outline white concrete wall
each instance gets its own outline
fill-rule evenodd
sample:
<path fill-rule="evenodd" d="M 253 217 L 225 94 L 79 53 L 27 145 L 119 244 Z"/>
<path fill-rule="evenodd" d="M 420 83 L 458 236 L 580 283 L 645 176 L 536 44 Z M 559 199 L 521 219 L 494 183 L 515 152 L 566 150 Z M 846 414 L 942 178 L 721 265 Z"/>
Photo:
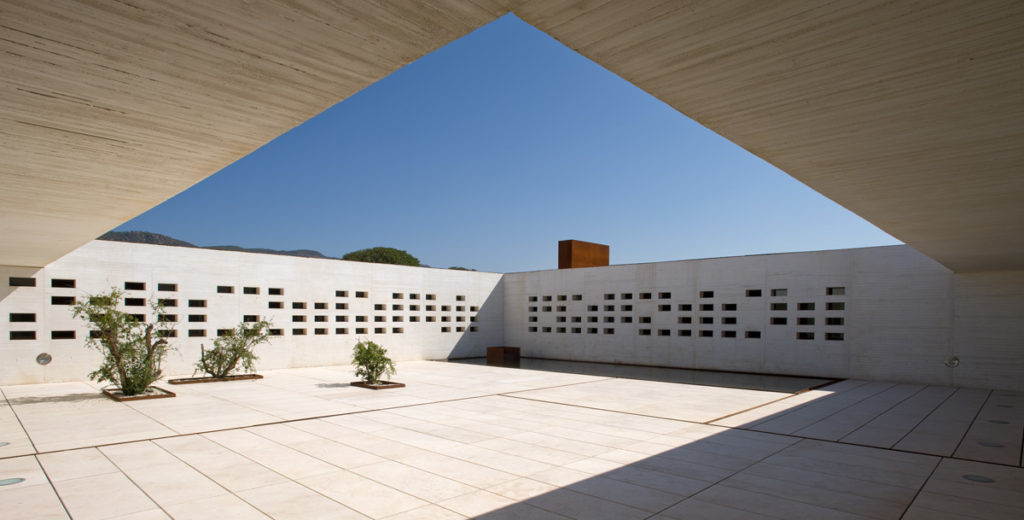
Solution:
<path fill-rule="evenodd" d="M 51 296 L 82 296 L 133 282 L 146 282 L 146 291 L 129 291 L 129 296 L 177 299 L 178 333 L 166 373 L 189 375 L 201 344 L 211 345 L 217 329 L 235 326 L 245 314 L 269 318 L 282 333 L 260 349 L 259 369 L 348 363 L 352 344 L 365 335 L 385 345 L 397 360 L 482 356 L 487 345 L 517 345 L 534 357 L 766 373 L 855 378 L 1023 390 L 1024 381 L 1024 272 L 956 274 L 907 246 L 900 246 L 695 260 L 505 274 L 471 272 L 95 241 L 42 269 L 0 266 L 0 384 L 79 380 L 98 365 L 98 354 L 82 348 L 88 328 L 71 317 L 70 307 L 51 304 Z M 10 276 L 34 277 L 35 288 L 13 288 L 7 283 Z M 52 288 L 52 279 L 75 279 L 76 289 Z M 35 313 L 36 322 L 11 322 L 11 313 Z M 16 331 L 36 331 L 36 340 L 11 340 Z M 76 339 L 49 339 L 52 331 L 75 331 Z M 54 358 L 45 368 L 34 361 L 44 351 Z M 159 283 L 177 283 L 176 292 L 156 291 Z M 206 308 L 188 308 L 189 299 L 207 300 Z M 189 323 L 189 314 L 205 314 L 206 323 Z M 206 337 L 188 338 L 189 329 L 205 329 Z M 219 285 L 233 286 L 234 294 L 217 294 Z M 259 295 L 244 295 L 242 287 L 259 287 Z M 843 295 L 826 295 L 828 287 L 843 287 Z M 954 369 L 944 363 L 955 355 L 961 363 Z M 268 295 L 269 288 L 283 288 L 284 296 Z M 814 303 L 814 310 L 799 311 L 800 303 Z M 827 310 L 828 303 L 843 303 L 843 310 Z M 827 318 L 843 318 L 842 325 L 827 325 Z M 814 325 L 799 325 L 799 318 L 814 318 Z M 771 296 L 772 289 L 786 289 L 786 296 Z M 292 302 L 305 302 L 306 309 L 292 309 Z M 786 311 L 772 310 L 771 305 L 785 303 Z M 747 290 L 761 290 L 761 297 L 747 296 Z M 269 309 L 270 302 L 282 302 L 283 309 Z M 798 333 L 813 333 L 813 339 L 798 339 Z M 772 318 L 786 318 L 785 325 L 772 324 Z M 367 291 L 369 298 L 355 298 L 356 291 Z M 348 291 L 348 297 L 335 297 L 336 290 Z M 306 322 L 292 322 L 293 316 L 306 316 Z M 295 328 L 306 329 L 306 335 L 292 334 Z M 842 339 L 827 339 L 829 334 L 842 334 Z"/>
<path fill-rule="evenodd" d="M 164 371 L 168 374 L 190 375 L 201 345 L 211 346 L 218 329 L 235 327 L 245 315 L 256 315 L 271 320 L 284 333 L 258 349 L 258 369 L 349 364 L 352 346 L 364 336 L 384 345 L 395 360 L 482 356 L 485 346 L 502 344 L 503 308 L 501 274 L 327 260 L 102 241 L 94 241 L 42 269 L 0 266 L 0 385 L 85 379 L 98 365 L 99 355 L 83 347 L 88 330 L 84 323 L 72 318 L 70 306 L 51 305 L 51 296 L 82 296 L 124 287 L 124 282 L 145 282 L 145 291 L 126 291 L 128 297 L 177 299 L 177 307 L 169 307 L 166 313 L 178 315 L 177 336 L 170 342 L 179 349 L 170 355 Z M 36 278 L 36 287 L 9 287 L 11 276 Z M 51 279 L 74 279 L 76 289 L 51 288 Z M 36 331 L 36 340 L 11 340 L 11 331 Z M 10 313 L 35 313 L 35 322 L 11 322 Z M 52 331 L 75 331 L 76 339 L 50 339 Z M 54 360 L 45 368 L 35 362 L 37 354 L 47 352 Z M 176 292 L 157 291 L 159 283 L 177 284 Z M 206 300 L 206 308 L 189 308 L 189 299 Z M 188 337 L 189 329 L 204 329 L 206 337 Z M 206 322 L 188 322 L 189 314 L 206 315 Z M 234 294 L 218 294 L 217 286 L 232 286 Z M 243 294 L 243 287 L 258 287 L 259 295 Z M 283 288 L 283 296 L 269 295 L 269 288 Z M 270 302 L 283 302 L 283 309 L 269 309 Z M 292 309 L 293 302 L 304 302 L 306 309 Z M 368 292 L 368 298 L 355 298 L 357 290 Z M 348 297 L 335 297 L 338 290 L 348 291 Z M 306 322 L 293 322 L 293 316 L 305 316 Z M 306 329 L 306 335 L 293 335 L 297 328 Z M 367 323 L 355 322 L 357 316 L 367 316 Z M 314 334 L 316 328 L 326 328 L 326 335 Z M 374 310 L 374 304 L 385 304 L 385 311 Z M 385 334 L 373 333 L 378 326 L 387 329 Z M 336 334 L 337 328 L 347 328 L 347 334 Z M 316 302 L 325 304 L 326 309 L 315 309 Z M 336 309 L 336 304 L 348 304 L 348 309 Z M 386 322 L 374 322 L 375 316 L 383 316 Z M 393 299 L 393 293 L 402 293 L 403 299 Z M 366 334 L 355 333 L 361 327 L 368 329 Z M 324 316 L 325 322 L 315 322 L 316 316 Z M 403 305 L 402 310 L 392 310 L 392 305 Z M 428 294 L 436 295 L 436 300 L 426 300 Z M 335 321 L 339 315 L 348 321 Z M 403 333 L 392 332 L 398 326 Z"/>
<path fill-rule="evenodd" d="M 506 344 L 524 347 L 524 356 L 766 373 L 859 378 L 1016 389 L 1024 388 L 1024 273 L 957 275 L 907 246 L 751 256 L 507 274 L 504 279 Z M 962 361 L 958 368 L 947 368 L 945 361 L 955 355 Z M 844 295 L 827 296 L 828 287 L 844 287 Z M 844 303 L 845 310 L 826 310 L 829 302 Z M 771 289 L 787 289 L 786 297 L 771 297 Z M 772 303 L 786 303 L 787 311 L 771 311 Z M 814 311 L 799 311 L 799 303 L 814 303 Z M 798 318 L 814 318 L 814 325 L 799 326 Z M 827 325 L 826 318 L 843 318 L 843 325 Z M 786 325 L 772 325 L 772 317 L 786 317 Z M 842 333 L 842 340 L 828 340 L 827 333 Z M 747 297 L 747 290 L 761 290 L 761 297 Z M 722 304 L 735 304 L 737 311 L 722 311 Z M 813 339 L 797 339 L 800 332 L 813 333 Z M 690 313 L 678 310 L 685 303 L 694 306 Z M 736 317 L 736 324 L 722 323 L 724 317 Z M 701 291 L 713 291 L 714 297 L 701 298 Z M 653 293 L 650 300 L 638 299 L 643 292 Z M 714 311 L 701 311 L 704 304 L 712 304 Z M 748 331 L 760 334 L 758 338 L 745 338 Z M 690 317 L 692 324 L 681 324 L 678 319 Z M 633 305 L 632 311 L 621 311 L 621 305 Z M 692 336 L 679 336 L 680 330 L 689 330 Z M 723 337 L 726 331 L 734 331 L 737 337 Z M 651 324 L 640 323 L 642 317 L 651 317 Z M 712 337 L 702 337 L 699 331 L 710 331 Z M 670 298 L 658 298 L 662 292 L 672 293 Z M 623 300 L 622 293 L 632 294 L 632 300 Z M 659 305 L 669 305 L 669 311 L 659 311 Z M 614 300 L 605 300 L 605 294 L 614 294 Z M 709 316 L 712 324 L 700 323 Z"/>

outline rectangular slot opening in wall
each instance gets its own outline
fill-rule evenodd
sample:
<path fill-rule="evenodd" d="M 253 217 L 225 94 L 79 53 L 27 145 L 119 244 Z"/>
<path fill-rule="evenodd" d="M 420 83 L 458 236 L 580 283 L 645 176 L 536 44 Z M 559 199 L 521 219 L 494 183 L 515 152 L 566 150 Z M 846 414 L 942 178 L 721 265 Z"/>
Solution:
<path fill-rule="evenodd" d="M 158 302 L 161 306 L 166 307 L 177 307 L 177 300 L 175 299 L 163 298 L 158 300 Z"/>
<path fill-rule="evenodd" d="M 368 298 L 368 293 L 364 291 L 356 291 L 355 293 L 355 297 L 358 298 Z"/>
<path fill-rule="evenodd" d="M 815 310 L 815 303 L 805 302 L 803 303 L 798 303 L 798 310 L 801 311 L 811 311 Z"/>
<path fill-rule="evenodd" d="M 542 312 L 552 312 L 552 307 L 550 306 L 545 306 L 542 308 Z M 446 310 L 443 306 L 442 311 Z"/>
<path fill-rule="evenodd" d="M 29 277 L 9 277 L 9 286 L 14 287 L 36 287 L 36 282 L 35 278 Z"/>
<path fill-rule="evenodd" d="M 159 322 L 172 323 L 177 323 L 177 315 L 171 314 L 159 314 L 157 317 Z"/>
<path fill-rule="evenodd" d="M 845 310 L 845 302 L 826 302 L 826 310 L 831 311 L 840 311 Z"/>
<path fill-rule="evenodd" d="M 259 288 L 257 287 L 243 287 L 243 294 L 248 295 L 258 295 L 259 293 Z"/>
<path fill-rule="evenodd" d="M 466 296 L 464 295 L 456 295 L 456 301 L 461 302 L 465 301 Z"/>
<path fill-rule="evenodd" d="M 700 310 L 706 312 L 715 310 L 714 309 L 714 305 L 712 304 L 701 304 L 700 309 Z"/>
<path fill-rule="evenodd" d="M 426 294 L 425 297 L 426 300 L 436 300 L 436 295 L 434 294 Z"/>
<path fill-rule="evenodd" d="M 587 318 L 587 322 L 590 323 L 597 323 L 599 320 L 597 316 L 588 316 Z"/>
<path fill-rule="evenodd" d="M 167 292 L 177 292 L 177 284 L 173 283 L 158 283 L 157 288 L 158 291 Z"/>
<path fill-rule="evenodd" d="M 259 320 L 259 316 L 257 315 L 243 315 L 243 322 L 250 323 L 258 322 Z"/>
<path fill-rule="evenodd" d="M 276 328 L 278 329 L 269 329 L 269 335 L 272 336 L 283 336 L 283 329 Z"/>
<path fill-rule="evenodd" d="M 701 330 L 700 333 L 700 337 L 713 337 L 713 331 L 711 330 Z"/>
<path fill-rule="evenodd" d="M 409 316 L 408 319 L 409 322 L 419 322 L 419 317 L 417 316 Z"/>
<path fill-rule="evenodd" d="M 344 335 L 348 333 L 348 329 L 346 328 L 336 328 L 335 330 L 335 334 Z"/>
<path fill-rule="evenodd" d="M 633 321 L 631 316 L 624 316 L 620 318 L 620 322 L 623 323 L 632 323 L 632 321 Z"/>
<path fill-rule="evenodd" d="M 620 307 L 620 311 L 625 312 L 630 312 L 634 309 L 632 305 L 621 305 Z"/>
<path fill-rule="evenodd" d="M 392 316 L 392 322 L 401 322 L 403 321 L 403 317 L 401 316 Z"/>
<path fill-rule="evenodd" d="M 736 331 L 730 330 L 725 330 L 721 331 L 721 337 L 728 338 L 735 338 L 736 336 Z"/>
<path fill-rule="evenodd" d="M 826 290 L 826 296 L 840 296 L 845 295 L 845 287 L 827 287 Z"/>
<path fill-rule="evenodd" d="M 188 321 L 191 322 L 206 322 L 206 315 L 196 314 L 191 314 L 189 315 L 188 316 Z"/>
<path fill-rule="evenodd" d="M 659 292 L 658 295 L 659 299 L 671 299 L 672 295 L 671 292 Z"/>
<path fill-rule="evenodd" d="M 677 331 L 677 335 L 681 337 L 688 337 L 692 336 L 692 331 L 688 329 L 681 329 Z"/>
<path fill-rule="evenodd" d="M 336 315 L 335 317 L 335 321 L 338 322 L 347 322 L 348 320 L 348 316 L 344 315 Z"/>
<path fill-rule="evenodd" d="M 723 317 L 720 321 L 724 324 L 736 324 L 737 322 L 737 318 L 735 317 Z"/>
<path fill-rule="evenodd" d="M 574 323 L 582 323 L 582 317 L 578 316 L 575 316 L 570 320 Z M 471 321 L 475 321 L 475 318 L 474 320 Z"/>
<path fill-rule="evenodd" d="M 762 290 L 758 289 L 749 289 L 751 290 L 746 290 L 746 296 L 749 297 L 761 297 L 762 295 Z"/>
<path fill-rule="evenodd" d="M 783 288 L 778 288 L 780 289 L 771 289 L 770 293 L 772 297 L 784 297 L 788 295 L 788 290 Z"/>
<path fill-rule="evenodd" d="M 374 310 L 377 311 L 384 311 L 386 308 L 385 304 L 374 304 Z"/>
<path fill-rule="evenodd" d="M 141 298 L 124 298 L 124 306 L 145 306 L 145 299 Z"/>
<path fill-rule="evenodd" d="M 436 321 L 434 316 L 427 316 L 424 318 L 426 322 L 434 322 Z"/>
<path fill-rule="evenodd" d="M 306 320 L 306 316 L 304 315 L 293 315 L 291 321 L 294 322 L 305 322 Z"/>
<path fill-rule="evenodd" d="M 379 316 L 374 316 L 374 322 L 384 322 L 386 321 L 385 316 L 381 316 L 377 315 Z M 446 319 L 442 319 L 442 321 L 447 321 Z"/>
<path fill-rule="evenodd" d="M 613 300 L 615 299 L 615 295 L 612 293 L 607 293 L 605 294 L 604 295 L 604 300 Z M 34 280 L 33 282 L 33 287 L 34 285 Z"/>
<path fill-rule="evenodd" d="M 828 326 L 844 326 L 844 318 L 840 317 L 826 317 L 826 322 L 824 323 Z"/>
<path fill-rule="evenodd" d="M 577 328 L 573 327 L 575 328 L 571 328 L 571 332 L 574 334 L 578 334 L 582 333 L 582 328 Z"/>
<path fill-rule="evenodd" d="M 348 291 L 346 290 L 336 290 L 335 292 L 335 296 L 338 297 L 348 297 Z"/>
<path fill-rule="evenodd" d="M 528 322 L 536 322 L 538 321 L 538 317 L 536 316 L 531 316 L 528 318 Z"/>
<path fill-rule="evenodd" d="M 304 302 L 292 302 L 292 306 L 291 304 L 292 309 L 306 309 L 308 305 Z"/>
<path fill-rule="evenodd" d="M 51 340 L 67 340 L 76 338 L 76 331 L 72 330 L 55 330 L 51 332 Z"/>
<path fill-rule="evenodd" d="M 671 330 L 667 329 L 659 329 L 658 332 L 658 336 L 671 336 Z"/>
<path fill-rule="evenodd" d="M 644 316 L 639 318 L 639 323 L 649 324 L 652 322 L 652 318 L 648 316 Z"/>
<path fill-rule="evenodd" d="M 560 317 L 556 317 L 556 322 L 562 323 L 566 322 L 566 319 L 568 319 L 564 316 L 558 316 Z"/>
<path fill-rule="evenodd" d="M 327 322 L 328 320 L 326 315 L 318 315 L 314 316 L 314 322 Z"/>
<path fill-rule="evenodd" d="M 338 310 L 347 310 L 348 308 L 348 304 L 346 303 L 336 303 L 335 305 L 335 309 Z"/>
<path fill-rule="evenodd" d="M 721 309 L 724 311 L 736 311 L 737 309 L 737 304 L 731 303 L 729 304 L 722 304 Z"/>
<path fill-rule="evenodd" d="M 528 299 L 529 302 L 536 302 L 538 301 L 538 297 L 536 296 L 529 296 Z"/>
<path fill-rule="evenodd" d="M 560 301 L 567 301 L 567 295 L 558 295 L 557 300 Z"/>
<path fill-rule="evenodd" d="M 661 312 L 670 312 L 671 310 L 671 305 L 665 304 L 663 305 L 659 305 L 658 307 L 658 311 Z"/>
<path fill-rule="evenodd" d="M 367 329 L 365 328 L 356 328 L 355 330 L 355 334 L 365 334 L 367 333 Z"/>
<path fill-rule="evenodd" d="M 270 301 L 272 302 L 268 302 L 268 308 L 273 309 L 284 309 L 283 302 L 277 301 Z"/>
<path fill-rule="evenodd" d="M 124 290 L 145 290 L 146 284 L 143 282 L 124 282 Z"/>
<path fill-rule="evenodd" d="M 786 317 L 772 317 L 770 323 L 773 325 L 787 325 L 788 322 Z"/>
<path fill-rule="evenodd" d="M 418 300 L 420 296 L 418 293 L 410 293 L 409 295 L 409 299 L 412 300 Z"/>
<path fill-rule="evenodd" d="M 205 337 L 206 333 L 205 329 L 189 329 L 188 332 L 188 337 Z"/>
<path fill-rule="evenodd" d="M 404 329 L 400 327 L 396 327 L 392 328 L 392 333 L 397 334 L 399 334 L 404 333 Z"/>
<path fill-rule="evenodd" d="M 564 327 L 557 327 L 556 329 L 556 333 L 564 333 L 566 332 L 566 328 Z"/>
<path fill-rule="evenodd" d="M 533 313 L 539 312 L 538 311 L 538 307 L 536 306 L 531 306 L 528 308 L 528 312 Z M 433 306 L 427 306 L 427 311 L 433 310 L 431 307 Z"/>
<path fill-rule="evenodd" d="M 551 302 L 552 300 L 552 296 L 548 295 L 546 295 L 541 299 L 545 302 Z"/>
<path fill-rule="evenodd" d="M 528 331 L 531 332 L 537 332 L 538 330 L 538 328 L 534 326 L 530 326 L 532 327 L 528 327 Z"/>
<path fill-rule="evenodd" d="M 602 332 L 606 335 L 612 335 L 615 333 L 615 329 L 613 328 L 605 328 Z"/>
<path fill-rule="evenodd" d="M 326 328 L 315 328 L 314 331 L 314 335 L 327 335 L 328 333 Z"/>
<path fill-rule="evenodd" d="M 417 305 L 409 305 L 409 311 L 419 311 L 419 306 Z"/>
<path fill-rule="evenodd" d="M 640 336 L 650 336 L 651 334 L 651 329 L 639 329 L 638 331 Z"/>
<path fill-rule="evenodd" d="M 756 339 L 761 338 L 761 332 L 759 331 L 746 331 L 745 334 L 745 338 L 752 339 Z"/>
<path fill-rule="evenodd" d="M 72 279 L 51 279 L 51 288 L 76 288 L 76 280 Z"/>
<path fill-rule="evenodd" d="M 598 329 L 596 328 L 587 328 L 587 334 L 596 334 L 598 333 Z"/>
<path fill-rule="evenodd" d="M 572 301 L 582 301 L 582 295 L 580 294 L 576 294 L 572 295 Z"/>
<path fill-rule="evenodd" d="M 292 329 L 292 334 L 293 336 L 302 335 L 306 335 L 306 329 L 302 328 L 296 328 Z"/>
<path fill-rule="evenodd" d="M 197 307 L 202 308 L 206 307 L 206 300 L 192 299 L 188 300 L 188 306 L 191 307 Z"/>
<path fill-rule="evenodd" d="M 76 298 L 73 296 L 51 296 L 51 305 L 74 305 L 76 302 Z"/>
<path fill-rule="evenodd" d="M 692 304 L 679 304 L 678 307 L 678 311 L 683 312 L 692 312 Z"/>
<path fill-rule="evenodd" d="M 392 299 L 402 299 L 404 298 L 404 294 L 402 293 L 392 293 Z"/>
<path fill-rule="evenodd" d="M 652 299 L 652 293 L 648 292 L 642 292 L 644 293 L 640 293 L 639 298 L 644 300 L 648 300 Z"/>
<path fill-rule="evenodd" d="M 700 322 L 702 324 L 713 324 L 714 322 L 714 318 L 712 317 L 701 317 Z"/>
<path fill-rule="evenodd" d="M 567 309 L 566 306 L 557 306 L 557 312 L 566 312 Z"/>
<path fill-rule="evenodd" d="M 786 311 L 788 308 L 788 304 L 786 303 L 772 303 L 770 307 L 771 311 Z"/>
<path fill-rule="evenodd" d="M 814 338 L 814 333 L 812 332 L 798 332 L 796 336 L 798 340 L 813 340 Z"/>
<path fill-rule="evenodd" d="M 702 298 L 713 298 L 714 296 L 714 291 L 700 291 L 699 295 L 701 299 Z"/>
<path fill-rule="evenodd" d="M 688 316 L 684 317 L 679 317 L 677 321 L 680 324 L 688 324 L 692 323 L 692 318 Z"/>
<path fill-rule="evenodd" d="M 620 299 L 625 300 L 630 300 L 633 298 L 633 294 L 631 293 L 623 293 L 620 295 Z"/>
<path fill-rule="evenodd" d="M 813 326 L 815 323 L 815 318 L 811 317 L 798 317 L 798 321 L 797 323 L 798 325 L 807 326 Z"/>

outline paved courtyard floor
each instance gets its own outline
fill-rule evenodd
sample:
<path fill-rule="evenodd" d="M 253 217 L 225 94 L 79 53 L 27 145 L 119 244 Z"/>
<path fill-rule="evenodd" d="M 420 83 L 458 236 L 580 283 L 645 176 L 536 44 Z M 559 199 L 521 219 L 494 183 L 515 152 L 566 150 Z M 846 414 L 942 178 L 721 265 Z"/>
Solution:
<path fill-rule="evenodd" d="M 1024 393 L 847 380 L 804 391 L 806 380 L 778 378 L 758 390 L 742 385 L 718 386 L 425 361 L 401 363 L 398 378 L 408 387 L 377 392 L 348 386 L 350 366 L 267 371 L 263 380 L 176 386 L 177 398 L 119 404 L 99 395 L 95 384 L 79 383 L 0 387 L 0 516 L 4 519 L 317 519 L 321 518 L 462 519 L 900 518 L 1024 518 L 1024 474 L 1021 445 L 1024 434 Z"/>

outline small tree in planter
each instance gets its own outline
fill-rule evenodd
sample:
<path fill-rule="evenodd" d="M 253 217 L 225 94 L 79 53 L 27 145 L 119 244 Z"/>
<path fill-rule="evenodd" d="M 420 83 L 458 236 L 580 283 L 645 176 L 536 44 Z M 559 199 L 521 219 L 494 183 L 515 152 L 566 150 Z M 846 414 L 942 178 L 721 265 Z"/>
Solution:
<path fill-rule="evenodd" d="M 215 339 L 213 349 L 207 350 L 201 346 L 201 359 L 195 364 L 196 372 L 205 372 L 210 378 L 221 379 L 231 376 L 233 372 L 240 369 L 246 374 L 251 374 L 255 372 L 254 362 L 258 359 L 254 352 L 254 348 L 258 345 L 269 341 L 270 322 L 264 320 L 249 323 L 243 322 L 233 329 Z"/>
<path fill-rule="evenodd" d="M 99 351 L 104 357 L 99 369 L 89 374 L 90 379 L 100 382 L 110 382 L 120 389 L 121 396 L 128 397 L 145 394 L 150 385 L 162 376 L 161 365 L 168 352 L 173 349 L 166 340 L 175 326 L 174 322 L 162 319 L 164 308 L 157 300 L 149 300 L 149 306 L 157 321 L 148 325 L 128 313 L 116 309 L 124 293 L 115 288 L 108 293 L 88 296 L 73 307 L 73 317 L 84 319 L 92 328 L 93 332 L 86 341 L 86 347 Z M 175 394 L 164 391 L 163 397 Z"/>
<path fill-rule="evenodd" d="M 352 363 L 356 368 L 355 375 L 364 381 L 351 383 L 355 386 L 375 389 L 404 387 L 404 384 L 381 380 L 382 376 L 394 375 L 396 371 L 393 361 L 387 355 L 387 349 L 371 341 L 365 339 L 358 342 L 354 347 Z"/>

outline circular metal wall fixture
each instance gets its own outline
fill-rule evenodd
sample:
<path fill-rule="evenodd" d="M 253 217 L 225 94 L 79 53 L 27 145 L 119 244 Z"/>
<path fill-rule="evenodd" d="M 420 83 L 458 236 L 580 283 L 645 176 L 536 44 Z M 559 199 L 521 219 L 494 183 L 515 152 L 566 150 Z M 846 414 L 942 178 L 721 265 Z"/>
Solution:
<path fill-rule="evenodd" d="M 955 368 L 959 366 L 960 362 L 959 358 L 956 356 L 952 356 L 948 358 L 944 361 L 945 365 L 950 368 Z"/>
<path fill-rule="evenodd" d="M 49 364 L 52 360 L 52 356 L 49 354 L 44 352 L 37 355 L 36 360 L 37 363 L 44 366 Z"/>

